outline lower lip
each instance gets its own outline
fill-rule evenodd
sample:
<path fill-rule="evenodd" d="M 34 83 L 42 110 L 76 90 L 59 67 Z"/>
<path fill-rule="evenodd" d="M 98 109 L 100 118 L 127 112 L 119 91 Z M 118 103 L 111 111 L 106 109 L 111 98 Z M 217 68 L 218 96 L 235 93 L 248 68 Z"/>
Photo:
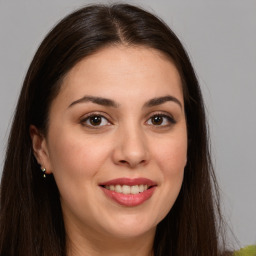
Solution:
<path fill-rule="evenodd" d="M 101 187 L 105 194 L 107 196 L 119 204 L 125 206 L 134 207 L 132 206 L 137 206 L 143 204 L 146 200 L 150 199 L 153 194 L 155 190 L 156 186 L 155 186 L 153 187 L 152 187 L 143 192 L 136 194 L 124 194 L 109 190 L 103 187 Z"/>

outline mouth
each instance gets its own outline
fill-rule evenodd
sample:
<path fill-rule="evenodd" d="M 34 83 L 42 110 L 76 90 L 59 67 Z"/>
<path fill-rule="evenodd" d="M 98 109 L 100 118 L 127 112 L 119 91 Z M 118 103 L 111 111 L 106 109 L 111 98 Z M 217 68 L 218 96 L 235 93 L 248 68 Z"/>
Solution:
<path fill-rule="evenodd" d="M 111 185 L 101 186 L 108 190 L 123 194 L 127 195 L 130 194 L 136 195 L 137 194 L 142 193 L 147 190 L 153 187 L 154 186 L 144 185 L 143 184 L 130 186 L 128 185 L 123 185 L 117 184 L 119 185 Z"/>
<path fill-rule="evenodd" d="M 147 200 L 150 199 L 154 192 L 156 187 L 157 187 L 157 184 L 151 180 L 144 178 L 138 178 L 134 179 L 126 178 L 121 178 L 113 180 L 98 185 L 102 188 L 102 189 L 105 194 L 108 198 L 112 199 L 119 204 L 125 206 L 136 206 L 142 204 Z"/>

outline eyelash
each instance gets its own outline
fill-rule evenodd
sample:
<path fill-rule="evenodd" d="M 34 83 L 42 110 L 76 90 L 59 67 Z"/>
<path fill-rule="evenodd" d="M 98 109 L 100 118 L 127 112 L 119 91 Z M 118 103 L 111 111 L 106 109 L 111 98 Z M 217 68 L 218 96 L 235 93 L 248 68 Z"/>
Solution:
<path fill-rule="evenodd" d="M 100 113 L 90 113 L 81 120 L 80 123 L 84 126 L 94 129 L 99 129 L 100 127 L 107 126 L 113 124 L 108 120 L 109 119 Z M 163 128 L 168 127 L 172 125 L 176 124 L 176 120 L 171 115 L 160 113 L 155 113 L 149 117 L 146 122 L 147 124 L 151 119 L 151 124 L 148 125 L 150 125 L 159 128 Z M 162 125 L 162 123 L 158 125 L 154 125 L 152 122 L 152 119 L 156 117 L 159 117 L 166 120 L 162 122 L 168 122 L 168 124 Z M 100 125 L 93 125 L 86 122 L 90 122 L 90 118 L 94 118 L 92 117 L 100 117 Z M 101 125 L 102 121 L 102 119 L 106 120 L 107 124 L 105 124 Z"/>
<path fill-rule="evenodd" d="M 147 123 L 150 119 L 151 120 L 151 124 L 150 125 L 160 128 L 161 126 L 161 128 L 168 127 L 172 125 L 176 124 L 176 120 L 173 118 L 174 117 L 168 114 L 159 113 L 155 113 L 151 116 L 149 116 L 151 117 L 147 119 Z M 160 125 L 156 125 L 152 124 L 152 119 L 156 117 L 159 117 L 163 119 L 167 119 L 165 121 L 169 124 L 162 125 L 162 122 Z"/>
<path fill-rule="evenodd" d="M 107 125 L 113 124 L 105 117 L 105 116 L 100 113 L 91 113 L 87 115 L 79 122 L 82 124 L 82 125 L 93 129 L 97 129 L 103 126 L 106 126 L 104 125 L 94 126 L 91 124 L 86 124 L 86 122 L 90 122 L 90 118 L 95 117 L 100 117 L 102 121 L 103 118 L 104 119 L 106 120 L 108 124 Z"/>

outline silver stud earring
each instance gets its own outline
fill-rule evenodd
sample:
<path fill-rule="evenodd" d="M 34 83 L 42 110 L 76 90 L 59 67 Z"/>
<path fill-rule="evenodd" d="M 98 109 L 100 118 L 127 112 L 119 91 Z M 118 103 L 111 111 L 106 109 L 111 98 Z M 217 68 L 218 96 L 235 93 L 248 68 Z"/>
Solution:
<path fill-rule="evenodd" d="M 42 167 L 41 168 L 41 169 L 43 173 L 43 178 L 46 178 L 46 169 Z"/>

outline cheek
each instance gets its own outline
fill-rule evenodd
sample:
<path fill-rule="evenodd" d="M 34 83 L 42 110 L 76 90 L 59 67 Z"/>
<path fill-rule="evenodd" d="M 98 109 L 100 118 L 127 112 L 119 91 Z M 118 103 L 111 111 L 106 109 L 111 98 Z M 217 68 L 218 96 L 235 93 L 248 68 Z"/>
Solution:
<path fill-rule="evenodd" d="M 69 132 L 60 132 L 58 136 L 52 134 L 50 142 L 50 155 L 52 166 L 52 171 L 56 177 L 60 172 L 62 176 L 63 175 L 72 176 L 72 179 L 87 176 L 93 176 L 97 171 L 101 165 L 103 161 L 107 158 L 108 154 L 108 143 L 103 143 L 97 142 L 93 140 L 89 137 L 79 133 Z"/>
<path fill-rule="evenodd" d="M 164 175 L 168 175 L 174 176 L 184 172 L 183 171 L 187 161 L 187 141 L 186 136 L 182 136 L 179 138 L 180 137 L 173 138 L 169 138 L 163 141 L 162 140 L 161 146 L 158 147 L 154 152 L 154 157 L 156 160 L 158 165 L 163 172 Z"/>
<path fill-rule="evenodd" d="M 90 137 L 78 132 L 59 131 L 58 136 L 52 132 L 50 143 L 50 154 L 52 166 L 52 172 L 54 176 L 61 195 L 62 206 L 66 209 L 71 209 L 74 213 L 76 208 L 83 203 L 90 204 L 90 199 L 88 202 L 88 196 L 91 195 L 97 181 L 97 177 L 108 156 L 109 149 L 108 148 L 110 143 L 100 143 L 94 140 Z"/>
<path fill-rule="evenodd" d="M 160 186 L 161 188 L 156 205 L 160 209 L 159 213 L 158 220 L 162 220 L 168 213 L 171 209 L 178 196 L 183 181 L 184 169 L 187 159 L 187 140 L 185 136 L 175 137 L 171 137 L 162 141 L 161 145 L 154 152 L 154 158 L 158 167 L 161 172 Z"/>
<path fill-rule="evenodd" d="M 161 172 L 162 177 L 162 181 L 165 187 L 167 193 L 170 197 L 174 198 L 178 195 L 180 188 L 182 184 L 185 165 L 186 165 L 187 155 L 187 147 L 186 143 L 182 144 L 170 143 L 166 143 L 165 147 L 162 147 L 157 153 L 156 160 L 157 158 L 157 163 Z"/>

